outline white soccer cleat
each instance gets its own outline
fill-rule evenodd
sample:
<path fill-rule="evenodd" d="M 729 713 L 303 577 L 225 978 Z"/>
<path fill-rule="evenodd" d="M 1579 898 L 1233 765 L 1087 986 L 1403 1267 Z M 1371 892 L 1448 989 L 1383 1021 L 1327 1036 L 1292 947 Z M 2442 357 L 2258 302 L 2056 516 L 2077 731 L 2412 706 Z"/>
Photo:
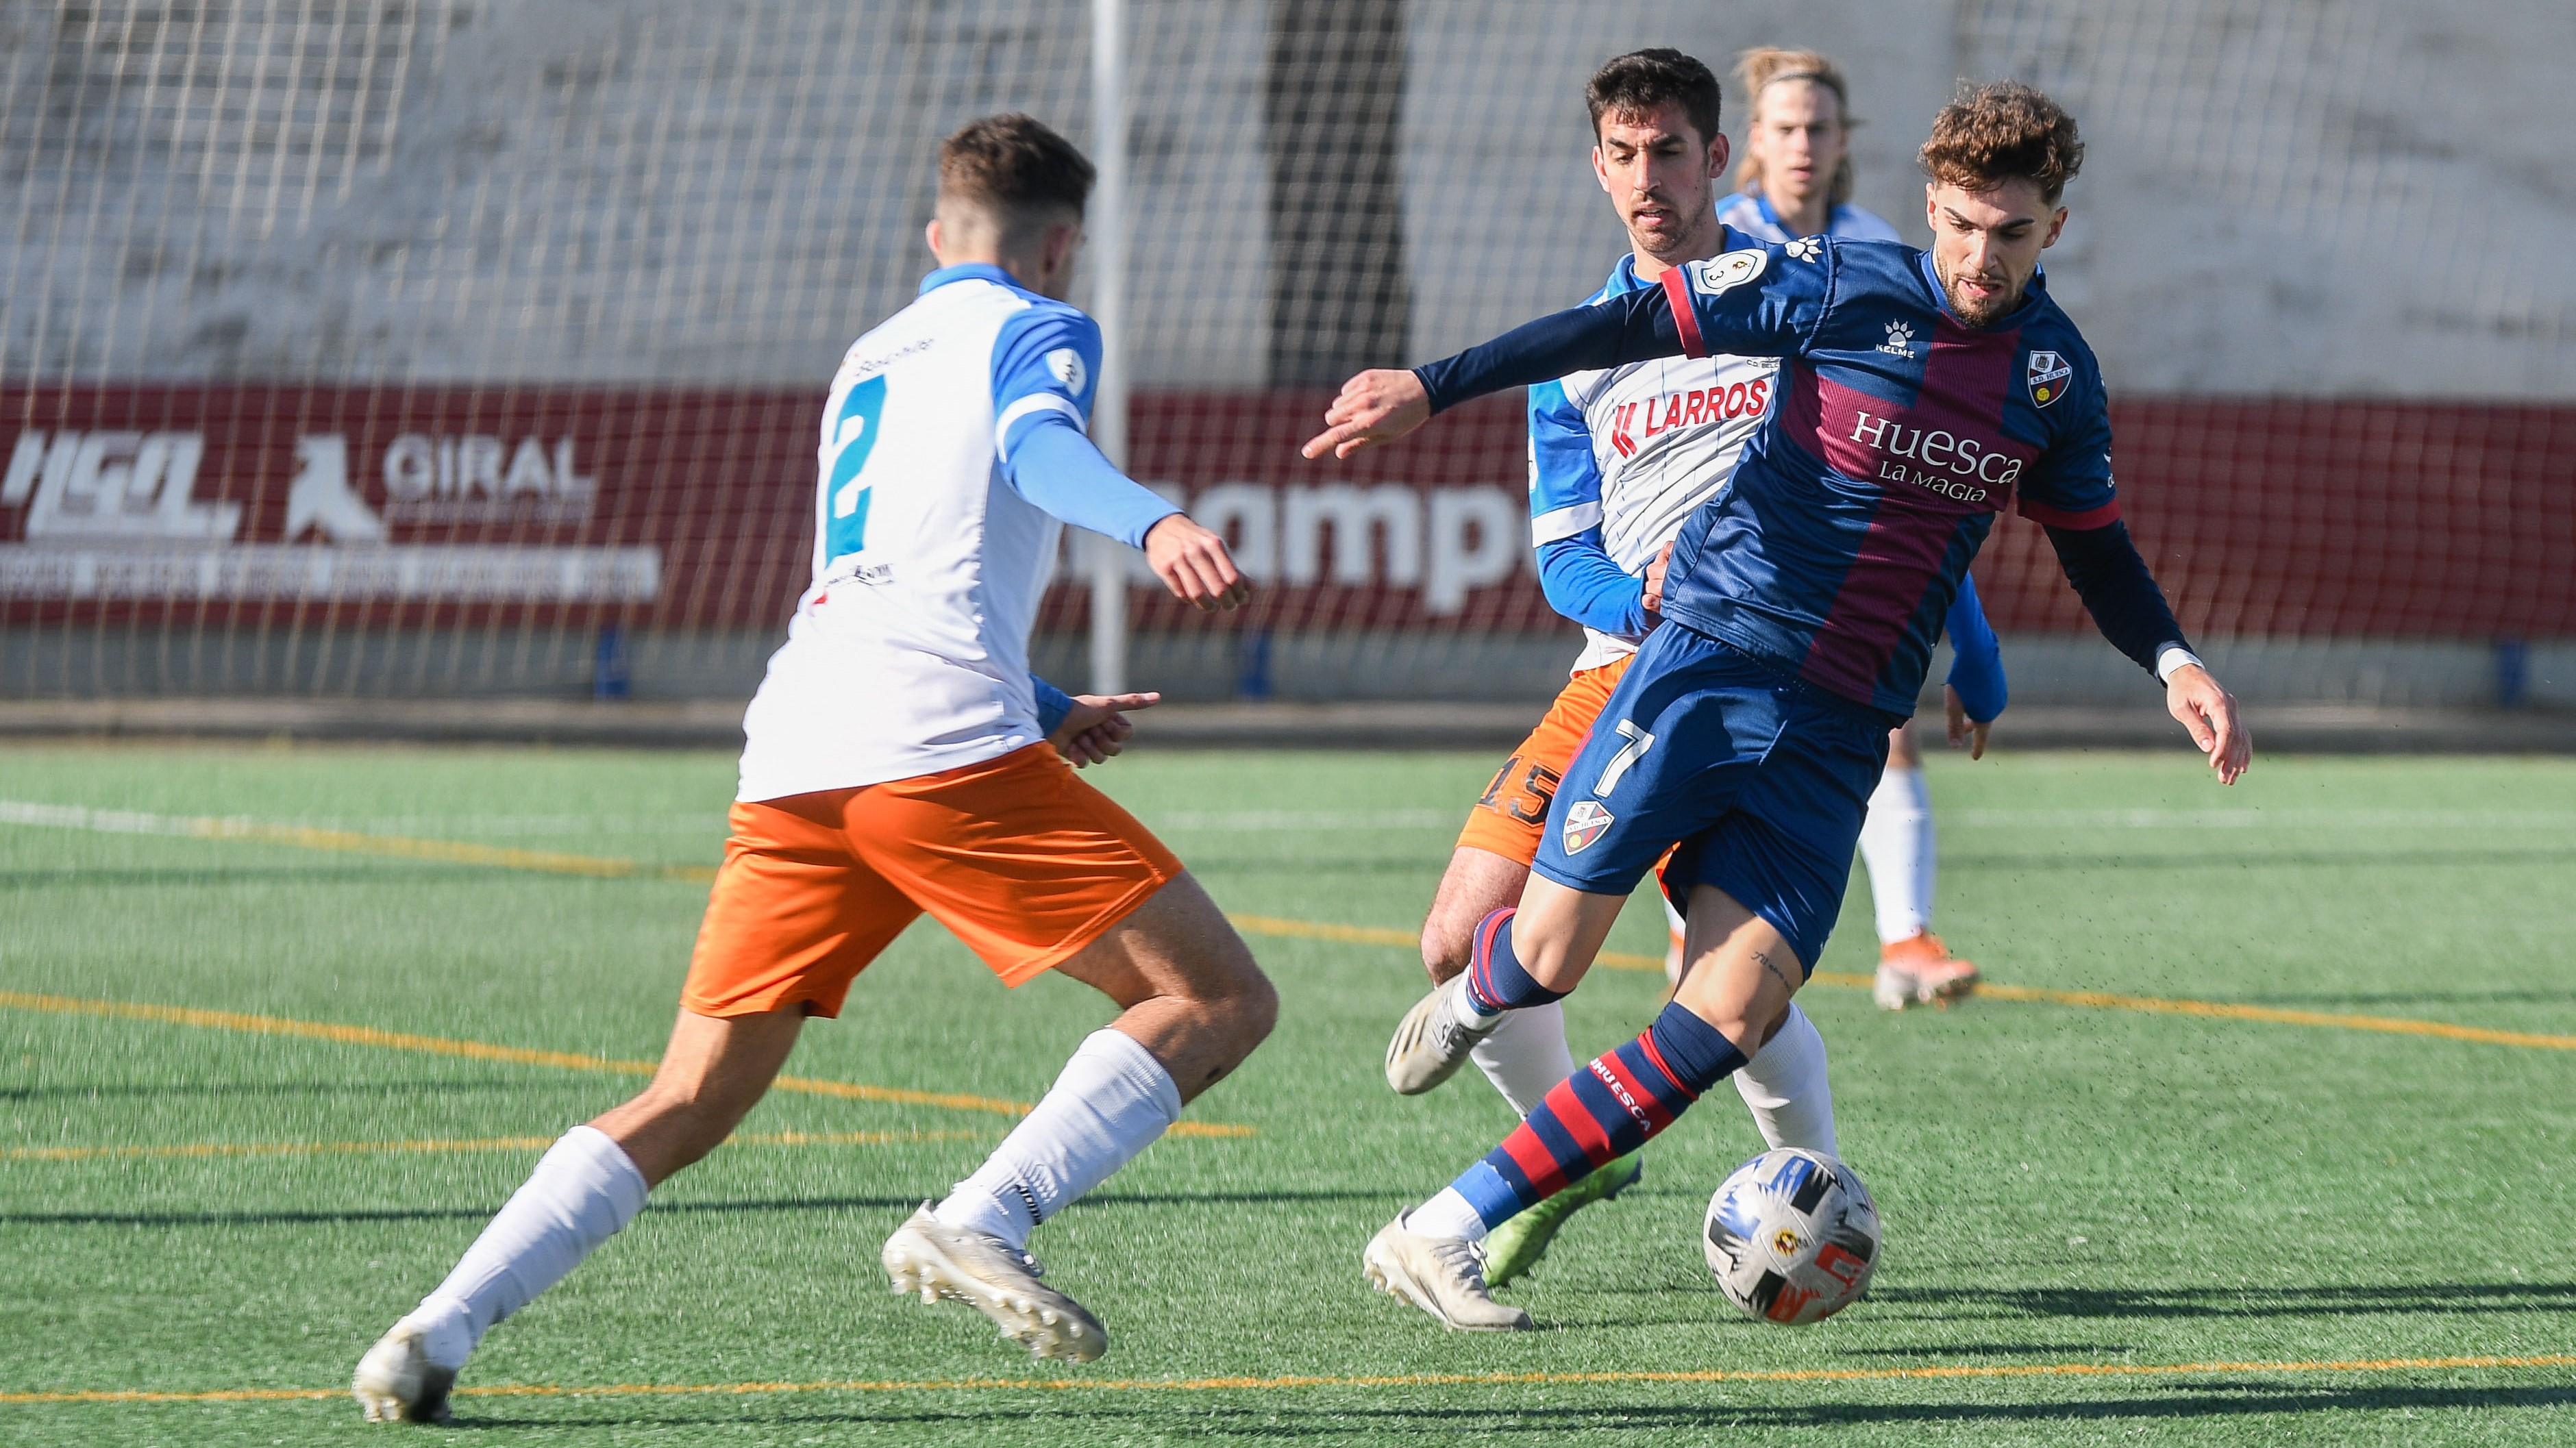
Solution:
<path fill-rule="evenodd" d="M 1003 1335 L 1023 1344 L 1036 1358 L 1085 1363 L 1099 1358 L 1107 1349 L 1106 1332 L 1089 1310 L 1039 1281 L 1043 1270 L 1032 1256 L 986 1234 L 951 1227 L 938 1221 L 925 1204 L 888 1239 L 880 1257 L 896 1293 L 919 1296 L 926 1305 L 944 1297 L 971 1305 L 996 1323 Z"/>
<path fill-rule="evenodd" d="M 1372 1238 L 1363 1255 L 1364 1272 L 1374 1287 L 1418 1306 L 1454 1331 L 1514 1331 L 1531 1329 L 1534 1325 L 1524 1310 L 1493 1301 L 1484 1280 L 1482 1252 L 1477 1245 L 1454 1238 L 1428 1236 L 1408 1230 L 1401 1214 Z"/>
<path fill-rule="evenodd" d="M 1468 1058 L 1472 1048 L 1499 1027 L 1504 1015 L 1484 1016 L 1470 1008 L 1465 999 L 1467 976 L 1463 973 L 1436 987 L 1405 1014 L 1390 1041 L 1385 1058 L 1385 1073 L 1390 1087 L 1400 1095 L 1422 1094 L 1444 1083 Z"/>
<path fill-rule="evenodd" d="M 398 1322 L 362 1357 L 353 1377 L 352 1389 L 367 1422 L 404 1422 L 444 1424 L 450 1420 L 448 1399 L 456 1371 L 431 1363 L 423 1331 L 407 1322 Z"/>

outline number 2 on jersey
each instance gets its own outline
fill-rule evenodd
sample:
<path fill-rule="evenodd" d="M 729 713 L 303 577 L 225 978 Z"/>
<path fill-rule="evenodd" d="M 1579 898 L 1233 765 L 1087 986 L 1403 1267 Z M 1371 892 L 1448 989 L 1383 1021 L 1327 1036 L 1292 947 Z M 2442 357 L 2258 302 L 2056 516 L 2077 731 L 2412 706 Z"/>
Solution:
<path fill-rule="evenodd" d="M 871 490 L 860 485 L 859 476 L 874 446 L 881 422 L 887 389 L 884 375 L 863 379 L 848 391 L 836 417 L 831 442 L 829 469 L 825 489 L 826 563 L 862 550 Z"/>

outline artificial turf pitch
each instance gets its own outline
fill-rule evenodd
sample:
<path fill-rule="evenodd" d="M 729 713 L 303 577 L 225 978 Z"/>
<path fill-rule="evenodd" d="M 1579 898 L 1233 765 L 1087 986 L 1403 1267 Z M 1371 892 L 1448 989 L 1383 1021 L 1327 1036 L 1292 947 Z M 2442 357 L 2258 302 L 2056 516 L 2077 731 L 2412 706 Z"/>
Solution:
<path fill-rule="evenodd" d="M 1516 1299 L 1544 1331 L 1461 1336 L 1364 1286 L 1357 1254 L 1373 1230 L 1498 1140 L 1508 1111 L 1472 1074 L 1422 1100 L 1387 1093 L 1378 1056 L 1422 979 L 1408 949 L 1362 940 L 1252 936 L 1284 999 L 1277 1035 L 1190 1115 L 1258 1133 L 1168 1138 L 1031 1244 L 1110 1328 L 1110 1356 L 1089 1368 L 1030 1363 L 970 1311 L 890 1296 L 875 1253 L 905 1212 L 970 1169 L 1010 1121 L 992 1109 L 812 1092 L 772 1095 L 733 1144 L 669 1184 L 633 1227 L 484 1344 L 464 1387 L 720 1389 L 463 1395 L 458 1418 L 493 1442 L 1157 1442 L 1229 1435 L 1286 1441 L 2406 1442 L 2576 1441 L 2576 1049 L 2576 890 L 2576 761 L 2267 759 L 2233 792 L 2175 753 L 1936 759 L 1944 934 L 2002 984 L 2459 1024 L 2536 1037 L 2523 1045 L 2006 999 L 1886 1016 L 1859 989 L 1816 983 L 1801 997 L 1829 1041 L 1844 1151 L 1878 1196 L 1888 1238 L 1871 1297 L 1825 1326 L 1793 1331 L 1738 1319 L 1707 1280 L 1695 1235 L 1708 1192 L 1759 1141 L 1731 1092 L 1717 1092 L 1652 1148 L 1642 1186 L 1579 1217 Z M 0 1442 L 337 1442 L 362 1429 L 344 1390 L 356 1356 L 441 1275 L 554 1134 L 633 1090 L 633 1075 L 411 1048 L 384 1033 L 254 1031 L 233 1015 L 161 1019 L 62 1010 L 63 1000 L 134 1002 L 631 1061 L 658 1053 L 697 920 L 704 884 L 363 852 L 353 834 L 700 867 L 715 859 L 732 760 L 712 753 L 17 747 L 1 753 L 0 906 Z M 1484 755 L 1139 754 L 1090 775 L 1163 831 L 1225 908 L 1250 917 L 1404 931 L 1419 921 Z M 1107 1007 L 1052 976 L 1007 993 L 947 934 L 924 922 L 863 977 L 842 1020 L 813 1024 L 787 1070 L 806 1079 L 1029 1102 Z M 1578 1051 L 1608 1047 L 1651 1015 L 1662 983 L 1651 971 L 1599 970 L 1568 1005 Z M 196 815 L 343 831 L 210 839 L 135 832 Z M 1868 893 L 1857 881 L 1823 971 L 1869 969 Z M 1641 901 L 1613 948 L 1658 951 L 1661 924 Z M 25 803 L 151 812 L 68 824 Z M 331 1397 L 82 1399 L 248 1391 Z"/>

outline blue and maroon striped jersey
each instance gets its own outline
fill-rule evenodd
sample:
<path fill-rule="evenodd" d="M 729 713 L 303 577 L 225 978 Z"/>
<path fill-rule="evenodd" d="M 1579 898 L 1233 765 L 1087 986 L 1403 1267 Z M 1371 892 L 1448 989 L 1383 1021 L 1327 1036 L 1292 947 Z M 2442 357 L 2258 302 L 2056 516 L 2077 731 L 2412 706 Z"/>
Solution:
<path fill-rule="evenodd" d="M 2037 277 L 2022 305 L 1995 326 L 1971 330 L 1951 316 L 1927 254 L 1899 244 L 1814 238 L 1734 252 L 1665 272 L 1663 290 L 1684 352 L 1783 356 L 1781 397 L 1768 426 L 1748 445 L 1731 487 L 1683 525 L 1662 603 L 1665 616 L 1775 663 L 1836 694 L 1896 713 L 1910 713 L 1959 583 L 2004 505 L 2055 527 L 2097 528 L 2116 519 L 2107 410 L 2096 361 Z"/>

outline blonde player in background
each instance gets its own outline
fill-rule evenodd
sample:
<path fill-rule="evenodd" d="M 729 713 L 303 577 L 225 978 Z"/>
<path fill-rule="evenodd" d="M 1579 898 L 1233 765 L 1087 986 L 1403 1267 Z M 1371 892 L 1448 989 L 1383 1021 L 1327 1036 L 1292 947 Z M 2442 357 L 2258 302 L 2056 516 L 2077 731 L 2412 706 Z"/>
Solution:
<path fill-rule="evenodd" d="M 941 920 L 1012 986 L 1051 969 L 1101 989 L 1122 1013 L 1084 1041 L 1051 1089 L 978 1171 L 900 1226 L 881 1253 L 896 1291 L 967 1301 L 1040 1357 L 1088 1362 L 1106 1349 L 1105 1332 L 1084 1307 L 1046 1284 L 1024 1244 L 1033 1228 L 1120 1168 L 1266 1037 L 1277 1012 L 1274 991 L 1216 907 L 1165 847 L 1071 768 L 1118 753 L 1147 694 L 1068 698 L 1028 674 L 1027 638 L 1064 521 L 1138 544 L 1172 593 L 1205 609 L 1234 608 L 1249 594 L 1221 540 L 1113 469 L 1085 437 L 1101 346 L 1094 322 L 1066 304 L 1093 167 L 1064 139 L 1025 115 L 969 123 L 941 146 L 938 208 L 926 236 L 938 263 L 915 302 L 852 345 L 833 383 L 822 420 L 814 577 L 748 714 L 738 802 L 666 1055 L 641 1095 L 562 1136 L 440 1285 L 363 1357 L 352 1386 L 370 1421 L 443 1420 L 451 1384 L 485 1331 L 568 1273 L 643 1208 L 648 1190 L 724 1141 L 773 1080 L 809 1015 L 835 1016 L 856 974 L 922 912 Z"/>
<path fill-rule="evenodd" d="M 1736 191 L 1716 202 L 1721 222 L 1761 241 L 1784 243 L 1811 236 L 1894 242 L 1902 239 L 1893 224 L 1849 202 L 1854 188 L 1848 86 L 1837 64 L 1815 51 L 1759 48 L 1741 53 L 1735 75 L 1751 107 Z M 1937 867 L 1937 837 L 1918 747 L 1908 726 L 1893 731 L 1888 762 L 1872 796 L 1859 842 L 1873 897 L 1880 950 L 1874 993 L 1879 1006 L 1893 1011 L 1915 1004 L 1945 1003 L 1972 990 L 1979 976 L 1973 964 L 1954 958 L 1931 926 Z M 1971 757 L 1982 757 L 1985 730 L 1978 729 Z M 1953 646 L 1967 645 L 1954 629 Z"/>

